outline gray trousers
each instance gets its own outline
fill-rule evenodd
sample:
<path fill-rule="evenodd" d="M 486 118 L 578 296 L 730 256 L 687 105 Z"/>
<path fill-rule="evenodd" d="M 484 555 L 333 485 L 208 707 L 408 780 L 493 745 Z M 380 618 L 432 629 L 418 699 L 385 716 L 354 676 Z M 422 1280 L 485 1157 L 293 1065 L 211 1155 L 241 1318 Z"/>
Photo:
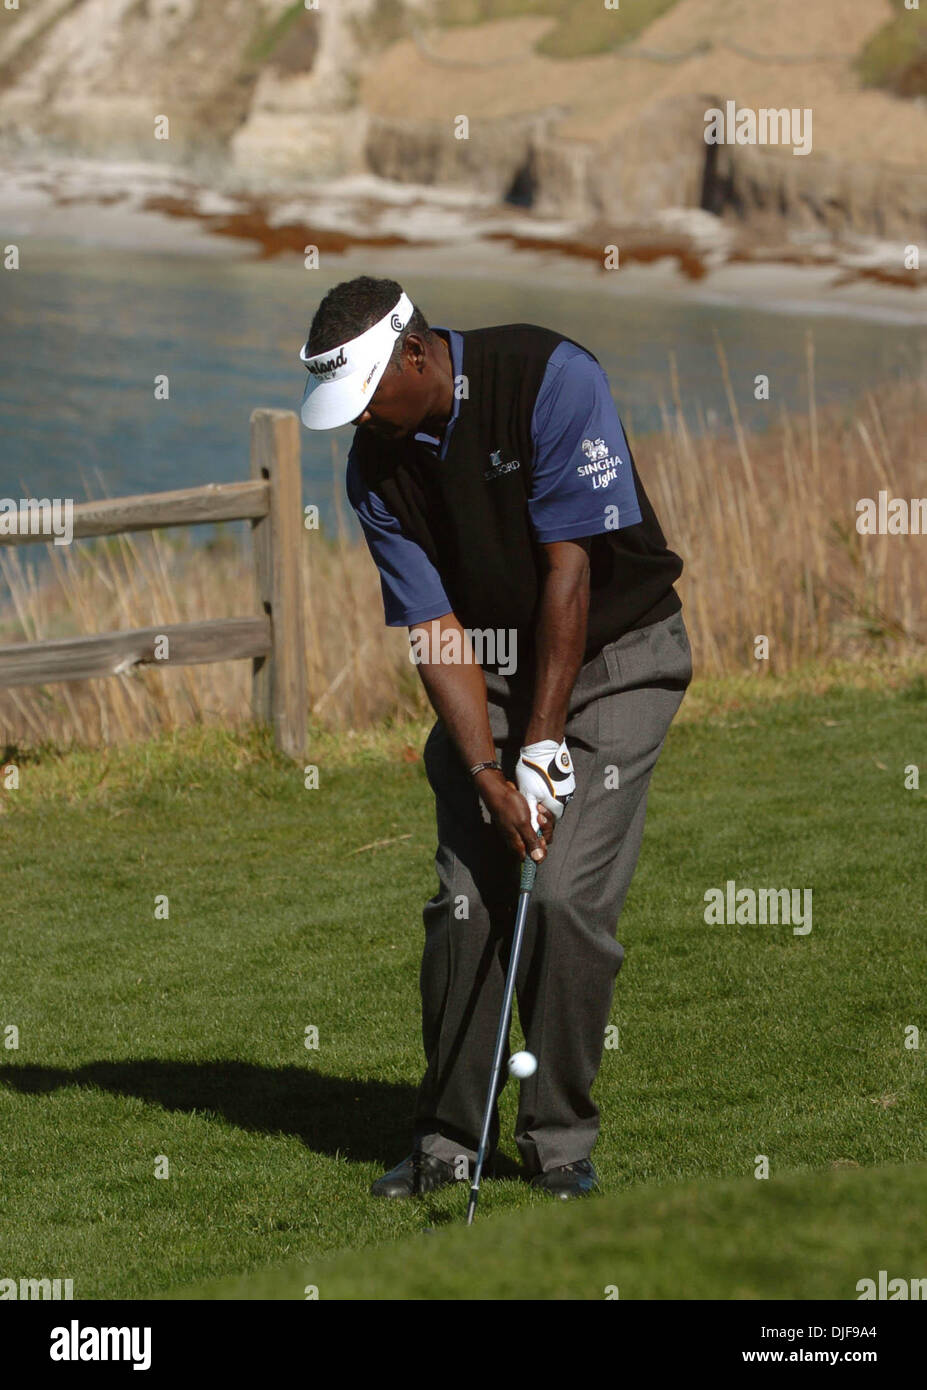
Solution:
<path fill-rule="evenodd" d="M 599 1110 L 589 1094 L 601 1061 L 616 977 L 625 954 L 615 932 L 640 850 L 650 776 L 692 674 L 691 653 L 681 612 L 619 638 L 582 666 L 570 699 L 565 736 L 574 764 L 577 789 L 558 823 L 545 861 L 540 865 L 530 903 L 516 984 L 518 1007 L 527 1047 L 539 1061 L 536 1074 L 521 1083 L 515 1140 L 529 1175 L 589 1156 L 599 1133 Z M 416 1101 L 414 1145 L 447 1161 L 475 1160 L 500 1014 L 518 894 L 519 861 L 485 817 L 477 790 L 440 719 L 427 738 L 423 762 L 436 802 L 438 892 L 424 907 L 425 942 L 420 977 L 423 1040 L 427 1066 Z M 490 726 L 504 772 L 512 780 L 530 708 L 533 672 L 508 677 L 486 671 Z M 490 1133 L 490 1155 L 498 1143 L 499 1119 L 495 1108 Z"/>

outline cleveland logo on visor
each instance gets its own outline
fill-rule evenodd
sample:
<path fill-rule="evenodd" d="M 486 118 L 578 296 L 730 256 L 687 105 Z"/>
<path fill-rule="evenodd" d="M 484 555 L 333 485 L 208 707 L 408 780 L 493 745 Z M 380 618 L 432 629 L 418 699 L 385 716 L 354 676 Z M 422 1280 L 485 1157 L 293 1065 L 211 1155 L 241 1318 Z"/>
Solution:
<path fill-rule="evenodd" d="M 346 363 L 346 355 L 343 346 L 336 356 L 322 361 L 311 361 L 305 363 L 307 369 L 313 376 L 322 377 L 334 372 Z"/>

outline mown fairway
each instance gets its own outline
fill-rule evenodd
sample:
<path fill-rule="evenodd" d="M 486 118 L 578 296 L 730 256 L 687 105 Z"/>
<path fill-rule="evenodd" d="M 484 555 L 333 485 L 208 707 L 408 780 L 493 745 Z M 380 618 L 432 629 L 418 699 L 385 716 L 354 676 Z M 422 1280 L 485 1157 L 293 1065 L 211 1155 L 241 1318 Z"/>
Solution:
<path fill-rule="evenodd" d="M 173 1299 L 347 1299 L 650 1300 L 857 1299 L 885 1266 L 906 1280 L 923 1278 L 927 1254 L 922 1218 L 927 1192 L 927 1164 L 838 1171 L 790 1173 L 763 1185 L 749 1178 L 693 1182 L 623 1191 L 589 1202 L 547 1204 L 529 1212 L 510 1212 L 468 1229 L 444 1206 L 432 1210 L 435 1228 L 373 1250 L 353 1250 L 307 1262 L 272 1266 L 253 1275 L 187 1286 L 166 1296 Z"/>
<path fill-rule="evenodd" d="M 485 1183 L 471 1256 L 460 1257 L 465 1191 L 445 1191 L 425 1203 L 375 1203 L 368 1182 L 408 1152 L 408 1120 L 421 1068 L 417 989 L 422 903 L 434 890 L 432 803 L 421 763 L 383 755 L 319 756 L 321 788 L 304 790 L 301 771 L 275 759 L 261 738 L 236 741 L 214 731 L 113 753 L 21 760 L 21 790 L 1 793 L 0 1029 L 19 1028 L 19 1048 L 0 1047 L 0 1210 L 3 1277 L 73 1277 L 75 1298 L 145 1297 L 191 1286 L 302 1298 L 298 1269 L 329 1272 L 321 1296 L 603 1297 L 604 1283 L 619 1284 L 623 1297 L 855 1297 L 855 1282 L 884 1268 L 909 1278 L 927 1274 L 915 1212 L 923 1206 L 927 1152 L 925 865 L 927 797 L 903 786 L 907 764 L 927 774 L 927 693 L 922 680 L 899 692 L 851 691 L 753 707 L 674 728 L 655 777 L 642 858 L 618 933 L 628 951 L 612 1009 L 620 1046 L 605 1053 L 597 1089 L 604 1129 L 594 1156 L 607 1197 L 568 1207 L 551 1203 L 514 1176 Z M 812 888 L 813 931 L 801 937 L 786 926 L 705 926 L 703 894 L 731 878 L 740 886 Z M 512 1132 L 513 1082 L 503 1097 L 503 1134 Z M 755 1156 L 769 1157 L 770 1180 L 753 1180 Z M 286 1265 L 291 1273 L 240 1280 L 269 1265 Z M 349 1252 L 374 1245 L 385 1247 L 361 1265 Z M 908 1026 L 921 1028 L 920 1050 L 904 1047 Z M 303 1046 L 307 1026 L 318 1028 L 318 1050 Z M 160 894 L 169 896 L 169 919 L 154 915 Z M 169 1178 L 154 1177 L 160 1155 L 169 1159 Z"/>

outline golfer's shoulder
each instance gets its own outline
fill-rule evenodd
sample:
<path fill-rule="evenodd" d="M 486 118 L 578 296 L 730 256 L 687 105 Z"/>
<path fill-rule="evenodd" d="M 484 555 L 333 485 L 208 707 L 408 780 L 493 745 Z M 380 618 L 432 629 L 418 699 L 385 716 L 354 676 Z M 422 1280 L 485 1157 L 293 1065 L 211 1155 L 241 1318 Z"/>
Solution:
<path fill-rule="evenodd" d="M 577 387 L 584 385 L 597 389 L 608 388 L 607 376 L 594 355 L 581 345 L 570 339 L 562 338 L 549 356 L 545 381 L 546 385 L 572 386 Z"/>
<path fill-rule="evenodd" d="M 516 370 L 533 361 L 538 369 L 543 372 L 543 394 L 562 377 L 561 384 L 579 386 L 585 381 L 590 387 L 608 383 L 604 373 L 594 354 L 581 343 L 558 330 L 541 325 L 528 323 L 514 323 L 473 330 L 463 335 L 485 355 L 495 359 L 495 365 L 500 369 Z"/>
<path fill-rule="evenodd" d="M 582 428 L 589 417 L 613 404 L 610 387 L 606 373 L 594 356 L 581 346 L 570 340 L 562 340 L 550 355 L 535 405 L 534 424 L 536 429 L 549 428 L 558 433 L 575 422 Z"/>
<path fill-rule="evenodd" d="M 398 451 L 387 441 L 379 439 L 368 431 L 358 428 L 348 452 L 345 476 L 347 494 L 353 505 L 365 498 L 394 471 L 399 457 Z"/>
<path fill-rule="evenodd" d="M 561 344 L 571 343 L 574 351 L 586 352 L 583 346 L 557 330 L 540 324 L 518 322 L 507 324 L 488 326 L 464 331 L 462 335 L 465 345 L 469 343 L 486 351 L 525 356 L 532 355 L 548 356 L 559 349 Z"/>
<path fill-rule="evenodd" d="M 358 443 L 358 436 L 359 432 L 355 432 L 354 439 L 348 451 L 345 473 L 345 488 L 350 501 L 356 507 L 360 501 L 367 486 L 363 476 L 361 458 L 362 449 Z"/>
<path fill-rule="evenodd" d="M 356 512 L 373 514 L 384 511 L 382 499 L 377 495 L 377 488 L 385 476 L 383 452 L 376 447 L 377 442 L 366 432 L 358 428 L 348 453 L 345 471 L 345 488 L 349 501 Z"/>

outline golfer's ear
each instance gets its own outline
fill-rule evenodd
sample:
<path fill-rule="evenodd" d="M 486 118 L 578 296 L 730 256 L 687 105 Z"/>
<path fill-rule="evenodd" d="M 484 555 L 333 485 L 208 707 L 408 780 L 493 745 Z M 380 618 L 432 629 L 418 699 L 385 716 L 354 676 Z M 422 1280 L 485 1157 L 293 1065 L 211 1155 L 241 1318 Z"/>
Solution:
<path fill-rule="evenodd" d="M 413 332 L 406 336 L 399 358 L 395 364 L 397 370 L 402 371 L 407 356 L 414 366 L 423 369 L 426 359 L 426 348 L 423 340 L 418 334 Z"/>

